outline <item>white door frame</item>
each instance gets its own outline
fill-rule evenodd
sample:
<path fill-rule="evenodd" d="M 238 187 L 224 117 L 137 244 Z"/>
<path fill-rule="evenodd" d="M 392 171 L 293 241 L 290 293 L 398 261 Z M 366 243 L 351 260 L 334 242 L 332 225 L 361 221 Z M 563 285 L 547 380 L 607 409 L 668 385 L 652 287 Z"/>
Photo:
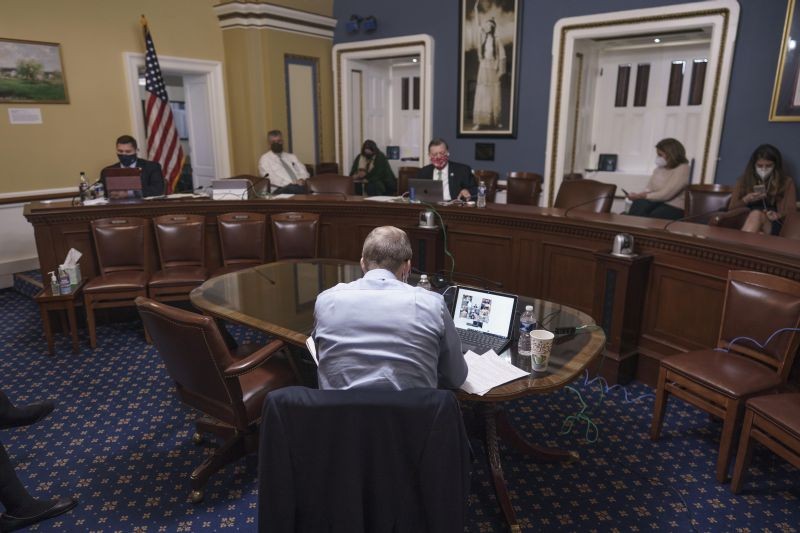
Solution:
<path fill-rule="evenodd" d="M 568 96 L 571 90 L 575 40 L 632 35 L 706 27 L 711 27 L 711 41 L 707 76 L 712 85 L 707 93 L 712 100 L 703 113 L 701 122 L 705 128 L 703 153 L 699 155 L 695 171 L 698 183 L 714 183 L 733 55 L 737 32 L 740 7 L 736 0 L 712 0 L 708 1 L 560 19 L 554 27 L 547 143 L 545 158 L 545 176 L 542 195 L 547 206 L 552 206 L 555 194 L 562 180 L 567 163 L 567 133 L 570 116 Z"/>
<path fill-rule="evenodd" d="M 338 44 L 333 47 L 332 54 L 334 83 L 336 158 L 340 167 L 360 150 L 361 146 L 351 146 L 350 121 L 342 118 L 353 116 L 350 109 L 351 103 L 347 95 L 351 94 L 351 76 L 342 74 L 350 73 L 352 60 L 389 58 L 403 56 L 418 55 L 420 59 L 422 135 L 419 157 L 420 167 L 425 160 L 427 143 L 432 137 L 433 107 L 433 76 L 434 58 L 433 51 L 434 39 L 425 33 L 407 36 Z"/>
<path fill-rule="evenodd" d="M 222 62 L 165 56 L 158 56 L 161 69 L 170 73 L 205 76 L 210 108 L 210 121 L 212 142 L 217 178 L 228 178 L 231 174 L 228 129 L 225 94 L 222 67 Z M 137 139 L 145 141 L 145 127 L 144 118 L 141 111 L 138 80 L 140 68 L 144 67 L 144 54 L 139 53 L 123 52 L 131 122 Z"/>

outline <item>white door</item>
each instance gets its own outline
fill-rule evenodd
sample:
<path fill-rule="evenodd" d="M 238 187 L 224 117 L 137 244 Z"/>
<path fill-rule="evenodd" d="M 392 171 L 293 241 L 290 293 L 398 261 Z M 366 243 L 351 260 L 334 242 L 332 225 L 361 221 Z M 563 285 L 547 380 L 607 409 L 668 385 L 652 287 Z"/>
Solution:
<path fill-rule="evenodd" d="M 349 123 L 350 145 L 357 150 L 361 148 L 364 138 L 363 103 L 363 76 L 364 66 L 358 66 L 350 72 L 350 112 Z M 349 173 L 350 167 L 345 165 L 351 164 L 352 161 L 347 160 L 342 164 L 347 167 L 342 169 L 343 174 Z"/>
<path fill-rule="evenodd" d="M 422 140 L 421 85 L 421 76 L 418 64 L 404 65 L 394 65 L 391 70 L 392 84 L 391 113 L 391 130 L 388 144 L 399 146 L 400 150 L 400 158 L 418 157 Z M 389 160 L 395 174 L 404 163 L 400 160 Z M 417 164 L 410 164 L 410 166 L 420 166 Z"/>
<path fill-rule="evenodd" d="M 213 144 L 209 97 L 208 82 L 207 75 L 185 75 L 183 79 L 186 102 L 186 125 L 188 130 L 190 159 L 193 175 L 194 188 L 202 187 L 207 188 L 217 176 Z M 219 176 L 223 178 L 228 176 Z"/>

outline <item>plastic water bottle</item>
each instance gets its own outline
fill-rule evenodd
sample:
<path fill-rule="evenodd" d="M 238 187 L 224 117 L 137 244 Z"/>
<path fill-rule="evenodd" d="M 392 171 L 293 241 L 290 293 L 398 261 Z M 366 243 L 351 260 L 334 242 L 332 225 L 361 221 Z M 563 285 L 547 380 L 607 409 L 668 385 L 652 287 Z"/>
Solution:
<path fill-rule="evenodd" d="M 536 318 L 533 312 L 533 306 L 528 304 L 520 317 L 520 323 L 519 328 L 520 332 L 518 344 L 518 354 L 521 356 L 530 356 L 532 352 L 530 333 L 537 327 Z"/>
<path fill-rule="evenodd" d="M 486 208 L 486 191 L 487 189 L 484 181 L 481 180 L 478 187 L 477 206 L 479 208 Z"/>
<path fill-rule="evenodd" d="M 85 176 L 85 172 L 81 171 L 80 174 L 79 193 L 81 201 L 85 201 L 89 195 L 87 193 L 89 186 Z"/>
<path fill-rule="evenodd" d="M 421 274 L 420 278 L 416 286 L 427 290 L 431 290 L 431 284 L 426 274 Z"/>

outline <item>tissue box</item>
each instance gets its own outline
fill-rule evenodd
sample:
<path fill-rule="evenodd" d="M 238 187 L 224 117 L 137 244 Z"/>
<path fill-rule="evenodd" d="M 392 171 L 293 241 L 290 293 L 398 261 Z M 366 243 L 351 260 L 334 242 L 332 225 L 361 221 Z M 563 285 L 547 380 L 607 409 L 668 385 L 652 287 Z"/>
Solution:
<path fill-rule="evenodd" d="M 81 274 L 80 267 L 79 263 L 75 265 L 70 267 L 64 266 L 63 269 L 67 274 L 70 282 L 70 286 L 74 287 L 80 283 L 82 279 Z"/>

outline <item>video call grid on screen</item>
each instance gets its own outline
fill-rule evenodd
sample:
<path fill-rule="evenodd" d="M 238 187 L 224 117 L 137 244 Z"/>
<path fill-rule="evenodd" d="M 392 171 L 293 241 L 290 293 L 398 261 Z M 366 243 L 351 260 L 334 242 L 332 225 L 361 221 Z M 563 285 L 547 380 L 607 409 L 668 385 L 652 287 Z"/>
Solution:
<path fill-rule="evenodd" d="M 476 330 L 506 338 L 508 336 L 513 318 L 515 303 L 515 299 L 511 297 L 469 289 L 459 288 L 453 314 L 454 323 L 457 328 Z"/>

